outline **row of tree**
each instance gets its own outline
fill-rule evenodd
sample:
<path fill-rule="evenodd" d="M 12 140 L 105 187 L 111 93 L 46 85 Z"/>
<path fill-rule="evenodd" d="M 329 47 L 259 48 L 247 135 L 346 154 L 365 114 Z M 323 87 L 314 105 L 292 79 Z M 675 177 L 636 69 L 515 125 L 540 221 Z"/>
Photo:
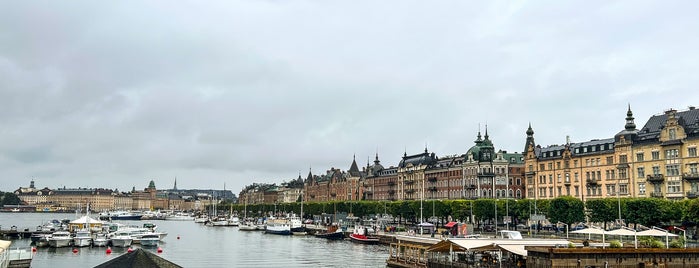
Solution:
<path fill-rule="evenodd" d="M 17 205 L 21 204 L 21 200 L 14 193 L 10 192 L 0 192 L 0 207 L 2 207 L 5 205 Z"/>
<path fill-rule="evenodd" d="M 472 218 L 479 223 L 492 223 L 496 219 L 500 225 L 508 215 L 511 224 L 525 223 L 533 215 L 543 215 L 552 223 L 562 222 L 568 224 L 583 222 L 593 222 L 604 223 L 617 221 L 620 214 L 625 223 L 641 224 L 647 226 L 658 226 L 664 224 L 679 224 L 692 227 L 699 219 L 699 199 L 673 200 L 654 198 L 608 198 L 583 201 L 572 197 L 560 197 L 552 200 L 512 199 L 440 200 L 412 201 L 354 201 L 342 202 L 336 201 L 303 203 L 304 217 L 309 218 L 313 215 L 328 214 L 339 212 L 351 213 L 358 217 L 382 214 L 392 215 L 402 222 L 419 222 L 421 214 L 424 221 L 433 217 L 444 223 L 449 219 L 467 222 Z M 241 213 L 246 209 L 249 216 L 261 216 L 271 212 L 286 213 L 300 213 L 301 203 L 261 204 L 248 205 L 238 204 L 224 204 L 218 208 Z"/>

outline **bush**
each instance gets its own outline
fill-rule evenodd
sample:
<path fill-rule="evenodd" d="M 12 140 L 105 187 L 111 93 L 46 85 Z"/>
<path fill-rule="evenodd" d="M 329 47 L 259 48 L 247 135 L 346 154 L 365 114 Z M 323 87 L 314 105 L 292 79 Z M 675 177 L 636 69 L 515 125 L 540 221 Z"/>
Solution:
<path fill-rule="evenodd" d="M 670 241 L 669 247 L 674 248 L 682 248 L 684 247 L 684 243 L 680 240 L 679 239 L 675 240 L 674 239 L 671 243 Z"/>
<path fill-rule="evenodd" d="M 575 244 L 574 245 L 571 241 L 570 243 L 569 241 L 568 248 L 575 248 L 576 247 Z"/>
<path fill-rule="evenodd" d="M 661 242 L 662 241 L 655 240 L 651 246 L 651 248 L 663 248 L 665 247 L 665 243 Z"/>
<path fill-rule="evenodd" d="M 622 243 L 618 240 L 613 240 L 611 241 L 610 242 L 610 248 L 620 248 L 622 247 Z"/>

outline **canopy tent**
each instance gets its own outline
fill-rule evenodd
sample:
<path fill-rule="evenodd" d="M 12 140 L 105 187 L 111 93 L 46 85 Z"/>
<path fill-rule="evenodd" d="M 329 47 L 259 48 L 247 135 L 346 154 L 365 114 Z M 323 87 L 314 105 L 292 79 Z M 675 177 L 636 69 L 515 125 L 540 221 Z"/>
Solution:
<path fill-rule="evenodd" d="M 423 222 L 417 225 L 417 226 L 419 229 L 419 233 L 422 234 L 426 232 L 433 233 L 435 230 L 435 225 L 431 223 L 425 222 Z"/>
<path fill-rule="evenodd" d="M 559 246 L 568 246 L 569 241 L 561 239 L 476 239 L 453 238 L 441 241 L 431 246 L 426 250 L 429 252 L 443 252 L 466 251 L 477 251 L 500 250 L 504 250 L 522 256 L 526 256 L 525 246 L 544 246 L 548 247 Z"/>
<path fill-rule="evenodd" d="M 69 223 L 69 230 L 74 231 L 72 230 L 83 229 L 93 229 L 97 230 L 102 228 L 103 222 L 99 220 L 92 218 L 88 216 L 83 216 L 79 218 L 70 222 Z"/>
<path fill-rule="evenodd" d="M 622 227 L 622 228 L 609 231 L 606 232 L 607 235 L 611 235 L 628 236 L 634 236 L 634 247 L 636 248 L 638 247 L 637 238 L 637 233 L 635 230 L 624 227 Z"/>
<path fill-rule="evenodd" d="M 455 227 L 454 226 L 458 223 L 456 222 L 452 222 L 454 221 L 450 222 L 444 225 L 444 227 L 449 228 Z"/>
<path fill-rule="evenodd" d="M 594 234 L 602 235 L 602 240 L 603 248 L 605 248 L 606 247 L 605 238 L 606 231 L 600 228 L 588 227 L 590 228 L 586 228 L 578 230 L 576 230 L 569 233 L 584 234 L 588 234 L 588 239 L 589 237 L 589 235 Z"/>
<path fill-rule="evenodd" d="M 0 240 L 0 253 L 1 253 L 9 248 L 12 242 L 10 241 L 4 240 Z"/>
<path fill-rule="evenodd" d="M 638 232 L 637 233 L 638 236 L 646 236 L 669 237 L 677 237 L 678 235 L 671 233 L 670 233 L 667 231 L 662 231 L 655 229 L 648 229 L 650 230 L 646 230 Z"/>

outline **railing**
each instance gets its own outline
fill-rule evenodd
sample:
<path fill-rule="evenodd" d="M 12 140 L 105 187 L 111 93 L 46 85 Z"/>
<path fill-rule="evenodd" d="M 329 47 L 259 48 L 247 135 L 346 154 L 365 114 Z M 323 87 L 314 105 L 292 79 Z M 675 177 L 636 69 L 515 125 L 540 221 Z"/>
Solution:
<path fill-rule="evenodd" d="M 415 181 L 411 179 L 409 180 L 405 180 L 404 183 L 409 185 L 415 183 Z"/>
<path fill-rule="evenodd" d="M 588 185 L 597 185 L 598 183 L 596 179 L 586 179 L 587 186 Z"/>
<path fill-rule="evenodd" d="M 431 191 L 437 191 L 437 187 L 433 186 L 432 187 L 428 187 L 428 190 Z"/>
<path fill-rule="evenodd" d="M 428 180 L 430 182 L 436 182 L 437 181 L 437 177 L 429 177 Z"/>
<path fill-rule="evenodd" d="M 476 185 L 474 184 L 473 184 L 466 185 L 466 188 L 469 189 L 475 189 L 476 187 Z"/>
<path fill-rule="evenodd" d="M 416 192 L 416 190 L 414 189 L 407 189 L 405 192 L 409 194 Z"/>
<path fill-rule="evenodd" d="M 693 199 L 699 197 L 699 192 L 695 191 L 690 191 L 686 193 L 686 197 L 689 199 Z"/>
<path fill-rule="evenodd" d="M 651 197 L 662 198 L 663 198 L 663 196 L 662 192 L 651 192 L 650 195 Z"/>
<path fill-rule="evenodd" d="M 686 173 L 681 177 L 685 180 L 699 180 L 699 173 Z"/>
<path fill-rule="evenodd" d="M 651 175 L 647 175 L 647 181 L 651 183 L 662 183 L 664 180 L 664 175 L 662 174 L 655 174 Z"/>
<path fill-rule="evenodd" d="M 491 177 L 495 176 L 495 173 L 493 172 L 478 172 L 477 176 L 480 177 Z"/>

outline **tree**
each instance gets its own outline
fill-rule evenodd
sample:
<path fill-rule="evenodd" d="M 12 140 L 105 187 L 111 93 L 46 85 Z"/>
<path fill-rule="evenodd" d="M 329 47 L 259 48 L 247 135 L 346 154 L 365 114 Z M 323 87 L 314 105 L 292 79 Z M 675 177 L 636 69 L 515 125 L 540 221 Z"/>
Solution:
<path fill-rule="evenodd" d="M 593 222 L 604 222 L 604 228 L 606 229 L 607 222 L 614 221 L 617 217 L 617 212 L 616 199 L 613 200 L 613 205 L 609 198 L 605 199 L 592 199 L 585 202 L 586 206 L 589 212 L 589 220 Z"/>
<path fill-rule="evenodd" d="M 19 205 L 23 202 L 18 198 L 18 196 L 11 192 L 6 192 L 4 193 L 0 192 L 0 206 L 9 205 Z"/>
<path fill-rule="evenodd" d="M 551 200 L 547 214 L 551 222 L 561 222 L 565 223 L 569 225 L 576 222 L 584 221 L 584 203 L 580 200 L 576 198 L 569 196 L 563 196 Z"/>

